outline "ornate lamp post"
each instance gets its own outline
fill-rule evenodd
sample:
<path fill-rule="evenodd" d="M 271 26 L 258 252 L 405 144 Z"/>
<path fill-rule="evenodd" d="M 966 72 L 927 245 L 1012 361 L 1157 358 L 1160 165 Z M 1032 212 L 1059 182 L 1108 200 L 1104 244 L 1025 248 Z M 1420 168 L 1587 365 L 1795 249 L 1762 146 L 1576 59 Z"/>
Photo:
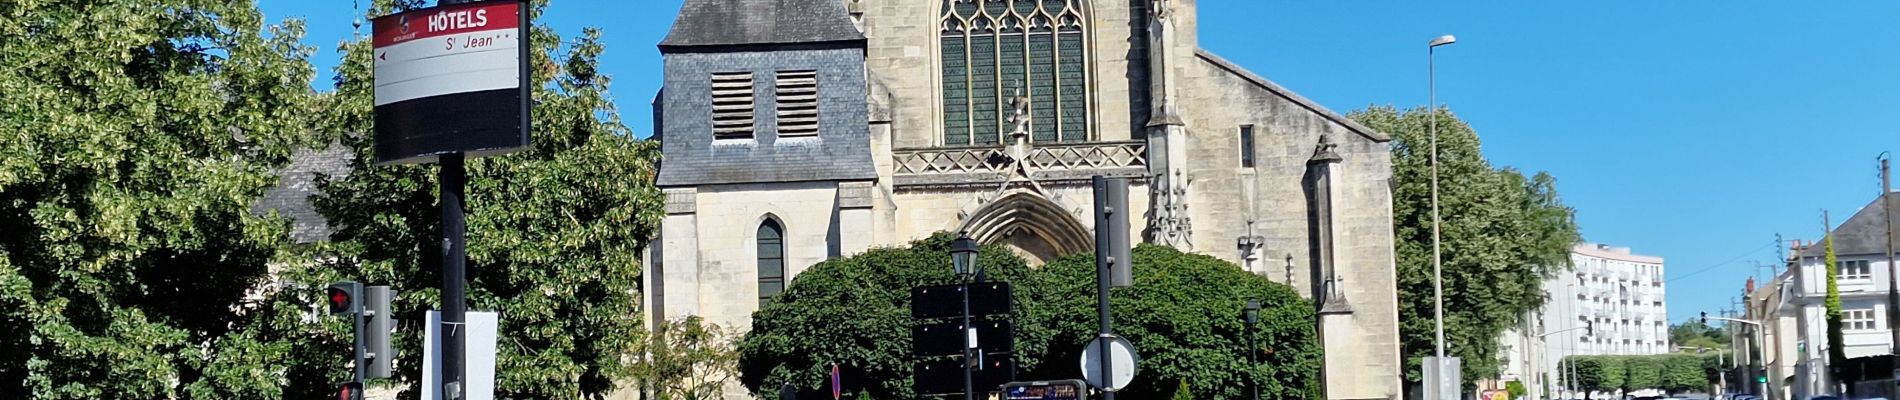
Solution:
<path fill-rule="evenodd" d="M 1260 400 L 1259 384 L 1255 375 L 1257 366 L 1257 356 L 1259 352 L 1255 333 L 1260 307 L 1259 301 L 1254 299 L 1248 299 L 1245 305 L 1244 314 L 1247 327 L 1247 338 L 1249 351 L 1248 372 L 1247 376 L 1252 400 Z"/>
<path fill-rule="evenodd" d="M 964 381 L 964 400 L 975 400 L 972 368 L 980 364 L 972 354 L 975 343 L 970 342 L 976 335 L 971 323 L 969 303 L 969 284 L 972 279 L 980 274 L 980 266 L 977 262 L 979 251 L 976 242 L 968 236 L 965 232 L 952 242 L 950 253 L 954 269 L 960 284 L 959 291 L 962 297 L 962 326 L 965 331 L 963 351 L 964 359 L 963 371 Z"/>

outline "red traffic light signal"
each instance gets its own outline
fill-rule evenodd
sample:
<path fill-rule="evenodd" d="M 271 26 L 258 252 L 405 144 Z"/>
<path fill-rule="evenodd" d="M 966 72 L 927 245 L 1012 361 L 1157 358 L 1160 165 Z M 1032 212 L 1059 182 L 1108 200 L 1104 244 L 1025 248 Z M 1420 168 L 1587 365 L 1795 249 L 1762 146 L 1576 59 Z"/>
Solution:
<path fill-rule="evenodd" d="M 360 301 L 362 289 L 361 283 L 350 281 L 331 283 L 325 291 L 325 298 L 330 314 L 354 314 L 360 312 L 362 308 Z"/>
<path fill-rule="evenodd" d="M 364 396 L 363 391 L 363 383 L 351 381 L 342 384 L 338 386 L 336 400 L 363 400 Z"/>

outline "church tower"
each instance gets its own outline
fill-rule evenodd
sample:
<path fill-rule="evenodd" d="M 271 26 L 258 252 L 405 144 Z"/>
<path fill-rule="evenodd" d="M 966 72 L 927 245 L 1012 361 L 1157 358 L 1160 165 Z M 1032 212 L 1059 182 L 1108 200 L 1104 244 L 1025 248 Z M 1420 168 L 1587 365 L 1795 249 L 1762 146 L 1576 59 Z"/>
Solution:
<path fill-rule="evenodd" d="M 750 313 L 784 289 L 794 275 L 818 261 L 863 250 L 870 245 L 869 187 L 876 177 L 868 138 L 864 39 L 839 0 L 687 0 L 673 28 L 660 45 L 666 78 L 654 112 L 664 157 L 657 183 L 666 195 L 666 215 L 648 278 L 650 315 L 657 320 L 695 314 L 723 326 L 747 327 Z"/>

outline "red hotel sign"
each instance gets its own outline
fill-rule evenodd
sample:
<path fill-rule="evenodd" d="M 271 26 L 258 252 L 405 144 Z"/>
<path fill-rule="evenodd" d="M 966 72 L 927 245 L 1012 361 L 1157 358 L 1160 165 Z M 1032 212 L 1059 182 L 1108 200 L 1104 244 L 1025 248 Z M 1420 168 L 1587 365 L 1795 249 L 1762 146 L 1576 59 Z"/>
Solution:
<path fill-rule="evenodd" d="M 442 154 L 459 152 L 475 156 L 503 153 L 527 147 L 527 95 L 525 7 L 520 0 L 492 0 L 416 10 L 374 19 L 373 29 L 376 123 L 376 158 L 379 163 L 427 162 Z"/>

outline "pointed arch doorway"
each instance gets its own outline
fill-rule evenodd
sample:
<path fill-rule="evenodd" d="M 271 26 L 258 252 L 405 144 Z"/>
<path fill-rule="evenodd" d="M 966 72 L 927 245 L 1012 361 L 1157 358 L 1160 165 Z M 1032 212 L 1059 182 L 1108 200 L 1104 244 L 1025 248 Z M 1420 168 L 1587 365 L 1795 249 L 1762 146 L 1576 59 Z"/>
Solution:
<path fill-rule="evenodd" d="M 1094 250 L 1092 230 L 1056 203 L 1041 195 L 1031 192 L 1021 191 L 1009 194 L 985 204 L 966 218 L 959 229 L 981 243 L 1004 245 L 1033 265 L 1040 265 L 1060 257 Z"/>

